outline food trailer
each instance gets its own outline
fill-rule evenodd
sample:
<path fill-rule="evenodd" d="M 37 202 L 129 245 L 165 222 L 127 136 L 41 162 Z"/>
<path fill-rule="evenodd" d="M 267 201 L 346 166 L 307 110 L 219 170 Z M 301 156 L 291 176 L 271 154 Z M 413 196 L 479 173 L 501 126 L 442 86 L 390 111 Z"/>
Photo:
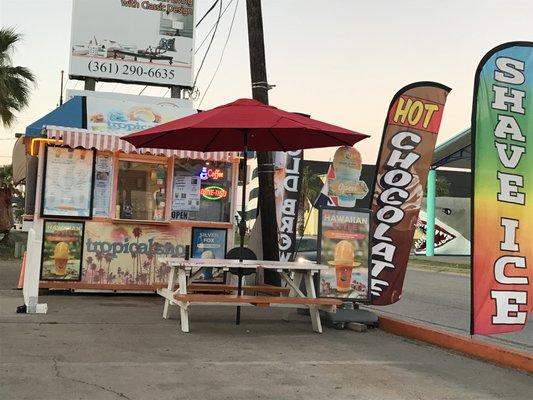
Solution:
<path fill-rule="evenodd" d="M 45 126 L 41 138 L 33 139 L 29 147 L 38 160 L 35 210 L 28 238 L 28 249 L 25 266 L 24 294 L 28 312 L 46 312 L 46 306 L 37 304 L 38 288 L 109 291 L 133 290 L 138 291 L 152 291 L 165 286 L 170 267 L 158 259 L 170 256 L 185 256 L 186 245 L 191 247 L 190 255 L 199 258 L 224 258 L 227 249 L 233 246 L 239 159 L 237 153 L 223 152 L 204 153 L 189 151 L 178 151 L 144 148 L 139 150 L 121 139 L 119 134 L 77 128 Z M 200 274 L 200 279 L 215 281 L 223 279 L 210 271 Z"/>

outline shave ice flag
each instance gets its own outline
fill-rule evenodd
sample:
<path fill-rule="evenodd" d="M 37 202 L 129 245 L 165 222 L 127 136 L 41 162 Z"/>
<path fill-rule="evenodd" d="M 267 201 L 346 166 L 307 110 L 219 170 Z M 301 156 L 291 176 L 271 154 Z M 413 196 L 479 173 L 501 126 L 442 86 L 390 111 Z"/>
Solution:
<path fill-rule="evenodd" d="M 472 119 L 472 151 L 473 194 L 472 207 L 473 212 L 472 265 L 472 285 L 471 334 L 494 334 L 521 330 L 526 323 L 528 315 L 533 311 L 533 141 L 533 42 L 515 42 L 501 45 L 490 51 L 480 62 L 475 77 Z"/>

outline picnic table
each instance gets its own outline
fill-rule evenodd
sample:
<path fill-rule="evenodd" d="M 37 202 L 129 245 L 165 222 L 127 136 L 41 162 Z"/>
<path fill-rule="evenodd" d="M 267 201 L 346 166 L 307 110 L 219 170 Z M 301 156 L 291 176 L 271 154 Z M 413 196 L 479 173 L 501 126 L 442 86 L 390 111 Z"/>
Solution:
<path fill-rule="evenodd" d="M 165 257 L 158 260 L 168 263 L 171 268 L 169 275 L 167 288 L 158 289 L 157 293 L 166 299 L 162 317 L 168 319 L 170 306 L 178 306 L 180 310 L 181 330 L 189 333 L 189 309 L 191 305 L 253 306 L 264 307 L 309 308 L 312 327 L 315 332 L 322 333 L 319 309 L 335 311 L 337 305 L 343 304 L 340 300 L 329 298 L 317 298 L 313 276 L 320 271 L 330 268 L 325 265 L 311 263 L 247 260 L 242 261 L 229 259 L 189 259 L 169 257 Z M 222 268 L 225 272 L 235 268 L 252 269 L 270 269 L 278 272 L 286 286 L 280 287 L 265 285 L 241 286 L 244 294 L 236 295 L 231 293 L 237 290 L 237 286 L 228 285 L 192 283 L 195 275 L 193 271 L 204 267 Z M 300 283 L 304 282 L 306 294 L 300 290 Z M 288 313 L 284 312 L 284 319 L 288 320 Z"/>

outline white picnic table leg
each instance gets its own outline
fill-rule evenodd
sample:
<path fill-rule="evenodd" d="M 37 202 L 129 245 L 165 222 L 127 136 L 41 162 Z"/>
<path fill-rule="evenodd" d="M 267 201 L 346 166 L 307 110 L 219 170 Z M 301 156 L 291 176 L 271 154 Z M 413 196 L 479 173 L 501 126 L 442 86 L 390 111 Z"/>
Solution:
<path fill-rule="evenodd" d="M 310 315 L 313 329 L 315 332 L 322 333 L 322 328 L 318 306 L 314 305 L 309 305 Z M 305 276 L 305 284 L 307 295 L 307 297 L 312 298 L 316 298 L 316 293 L 313 279 L 313 275 L 312 271 L 306 271 Z"/>
<path fill-rule="evenodd" d="M 172 266 L 168 277 L 168 284 L 167 288 L 170 292 L 174 292 L 174 289 L 176 282 L 177 277 L 176 272 L 176 268 Z M 169 299 L 165 299 L 163 314 L 163 319 L 168 319 L 169 315 L 169 310 L 171 303 Z"/>
<path fill-rule="evenodd" d="M 296 271 L 293 280 L 294 286 L 299 287 L 301 283 L 303 275 L 301 271 Z M 286 308 L 283 310 L 282 319 L 288 323 L 291 310 L 290 308 Z M 297 297 L 297 293 L 295 289 L 291 287 L 289 292 L 288 297 Z"/>
<path fill-rule="evenodd" d="M 179 302 L 180 309 L 180 313 L 181 327 L 182 332 L 189 332 L 188 306 L 188 302 Z M 187 276 L 186 272 L 184 268 L 178 268 L 178 272 L 179 294 L 187 294 Z"/>

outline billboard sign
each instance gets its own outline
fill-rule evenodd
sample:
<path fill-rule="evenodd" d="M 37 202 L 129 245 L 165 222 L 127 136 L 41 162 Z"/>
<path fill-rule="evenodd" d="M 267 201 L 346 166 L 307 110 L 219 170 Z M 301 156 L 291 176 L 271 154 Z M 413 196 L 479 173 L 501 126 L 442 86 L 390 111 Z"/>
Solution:
<path fill-rule="evenodd" d="M 526 323 L 527 317 L 533 310 L 533 269 L 531 265 L 533 228 L 531 221 L 533 205 L 529 194 L 533 187 L 533 148 L 526 136 L 533 130 L 533 85 L 531 81 L 533 65 L 533 42 L 514 42 L 499 46 L 489 52 L 481 61 L 476 72 L 472 115 L 473 185 L 472 207 L 473 213 L 471 334 L 494 334 L 521 330 Z"/>
<path fill-rule="evenodd" d="M 376 305 L 386 305 L 394 303 L 400 299 L 409 256 L 421 206 L 424 189 L 433 154 L 449 88 L 435 82 L 418 82 L 402 88 L 394 97 L 389 107 L 376 168 L 376 176 L 373 189 L 372 208 L 373 219 L 372 224 L 372 252 L 371 283 L 372 303 Z"/>
<path fill-rule="evenodd" d="M 149 128 L 159 124 L 190 115 L 196 112 L 192 107 L 192 102 L 188 100 L 145 96 L 126 95 L 114 93 L 69 90 L 67 94 L 67 98 L 74 96 L 86 96 L 87 130 L 95 132 L 104 132 L 108 134 L 124 134 Z"/>
<path fill-rule="evenodd" d="M 88 77 L 100 80 L 168 86 L 192 86 L 192 80 L 194 39 L 194 0 L 167 1 L 155 0 L 147 1 L 125 0 L 75 0 L 73 5 L 69 72 L 70 78 L 81 78 Z"/>

